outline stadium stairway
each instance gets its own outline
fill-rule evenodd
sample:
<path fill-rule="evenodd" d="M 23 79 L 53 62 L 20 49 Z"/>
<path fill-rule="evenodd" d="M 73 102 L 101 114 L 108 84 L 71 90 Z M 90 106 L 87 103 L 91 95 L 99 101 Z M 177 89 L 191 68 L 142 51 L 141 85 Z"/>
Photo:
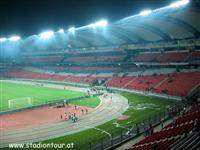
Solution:
<path fill-rule="evenodd" d="M 161 85 L 167 80 L 168 80 L 168 77 L 165 77 L 164 79 L 154 86 L 154 88 L 157 88 Z"/>
<path fill-rule="evenodd" d="M 195 150 L 199 147 L 199 142 L 197 141 L 200 141 L 200 135 L 196 132 L 192 133 L 190 133 L 187 137 L 183 138 L 182 138 L 176 142 L 176 143 L 171 146 L 171 150 L 179 150 L 186 149 L 190 150 L 188 149 Z"/>
<path fill-rule="evenodd" d="M 138 79 L 137 78 L 136 76 L 135 78 L 134 78 L 128 82 L 122 87 L 125 88 L 128 86 L 128 85 Z"/>

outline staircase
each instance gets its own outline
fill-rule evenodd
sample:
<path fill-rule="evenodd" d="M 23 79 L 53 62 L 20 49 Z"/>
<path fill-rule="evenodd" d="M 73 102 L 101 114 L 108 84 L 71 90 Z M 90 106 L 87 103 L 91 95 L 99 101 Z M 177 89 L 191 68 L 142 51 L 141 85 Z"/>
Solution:
<path fill-rule="evenodd" d="M 163 84 L 166 80 L 168 80 L 169 77 L 167 77 L 165 78 L 157 84 L 153 87 L 156 88 Z"/>
<path fill-rule="evenodd" d="M 137 79 L 139 77 L 136 77 L 134 78 L 128 82 L 122 87 L 125 88 L 131 83 Z"/>

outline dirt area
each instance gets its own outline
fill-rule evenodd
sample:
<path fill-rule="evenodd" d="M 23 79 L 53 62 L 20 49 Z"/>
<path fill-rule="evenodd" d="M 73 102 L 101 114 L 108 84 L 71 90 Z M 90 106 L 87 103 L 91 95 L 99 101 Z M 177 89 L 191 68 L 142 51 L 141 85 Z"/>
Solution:
<path fill-rule="evenodd" d="M 125 115 L 123 115 L 118 118 L 116 119 L 119 120 L 125 120 L 129 118 L 129 116 Z"/>
<path fill-rule="evenodd" d="M 33 109 L 27 110 L 28 111 L 19 112 L 12 114 L 1 115 L 0 118 L 1 125 L 0 130 L 3 131 L 8 131 L 20 129 L 30 128 L 39 126 L 45 124 L 49 124 L 53 123 L 66 121 L 68 119 L 68 115 L 67 114 L 67 119 L 65 119 L 65 113 L 69 114 L 69 112 L 72 114 L 76 113 L 75 114 L 77 117 L 78 118 L 84 115 L 86 115 L 86 108 L 88 111 L 88 113 L 92 112 L 96 109 L 81 106 L 77 106 L 76 110 L 74 105 L 70 105 L 60 108 L 56 108 L 53 106 L 49 107 L 49 106 Z M 82 108 L 84 111 L 84 113 L 82 113 Z M 62 114 L 62 118 L 61 116 Z"/>

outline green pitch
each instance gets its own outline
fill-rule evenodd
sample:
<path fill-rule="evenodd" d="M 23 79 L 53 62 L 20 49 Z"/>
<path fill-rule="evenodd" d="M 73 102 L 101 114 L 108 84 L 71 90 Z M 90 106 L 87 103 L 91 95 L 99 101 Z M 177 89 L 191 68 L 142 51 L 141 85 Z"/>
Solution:
<path fill-rule="evenodd" d="M 8 105 L 8 100 L 14 99 L 27 97 L 31 97 L 32 103 L 34 105 L 38 105 L 57 100 L 68 98 L 66 99 L 73 98 L 83 96 L 85 96 L 85 93 L 81 92 L 66 90 L 52 88 L 48 88 L 40 86 L 30 85 L 23 84 L 13 83 L 2 81 L 0 83 L 0 111 L 4 111 L 9 110 Z M 81 100 L 77 100 L 79 101 L 71 102 L 77 105 L 92 107 L 97 107 L 100 102 L 100 100 L 96 97 L 92 97 L 87 99 Z"/>

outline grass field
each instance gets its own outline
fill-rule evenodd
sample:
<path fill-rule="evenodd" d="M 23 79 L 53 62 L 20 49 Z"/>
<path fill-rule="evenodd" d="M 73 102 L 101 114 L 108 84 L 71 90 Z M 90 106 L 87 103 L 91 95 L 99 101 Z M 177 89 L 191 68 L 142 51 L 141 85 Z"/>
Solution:
<path fill-rule="evenodd" d="M 130 107 L 130 108 L 123 114 L 128 116 L 128 118 L 120 121 L 115 119 L 102 125 L 95 127 L 101 130 L 103 130 L 114 135 L 119 134 L 122 129 L 121 125 L 125 127 L 129 125 L 133 125 L 135 123 L 139 123 L 146 119 L 147 119 L 152 116 L 161 112 L 168 107 L 170 107 L 176 103 L 175 101 L 163 99 L 163 98 L 152 97 L 139 95 L 128 93 L 121 93 L 121 95 L 122 95 L 128 99 Z M 74 142 L 75 145 L 81 149 L 85 150 L 89 149 L 89 142 L 93 143 L 93 145 L 94 145 L 101 142 L 102 138 L 108 138 L 110 137 L 106 134 L 101 132 L 95 129 L 91 129 L 75 134 L 63 137 L 50 140 L 44 141 L 44 143 L 52 143 L 50 142 L 59 143 L 67 143 Z M 115 123 L 117 122 L 120 125 L 119 127 L 116 127 Z"/>
<path fill-rule="evenodd" d="M 73 98 L 83 96 L 85 95 L 85 93 L 76 91 L 65 90 L 52 88 L 48 88 L 39 86 L 22 84 L 6 82 L 5 81 L 1 81 L 0 86 L 1 90 L 0 99 L 0 111 L 4 111 L 9 110 L 8 105 L 8 100 L 12 99 L 28 97 L 31 97 L 32 101 L 32 104 L 35 105 L 44 104 L 44 103 L 53 101 L 61 99 L 68 98 L 66 99 Z M 95 107 L 100 103 L 100 100 L 97 98 L 99 97 L 90 97 L 92 98 L 84 99 L 72 102 L 74 104 L 82 106 Z"/>

